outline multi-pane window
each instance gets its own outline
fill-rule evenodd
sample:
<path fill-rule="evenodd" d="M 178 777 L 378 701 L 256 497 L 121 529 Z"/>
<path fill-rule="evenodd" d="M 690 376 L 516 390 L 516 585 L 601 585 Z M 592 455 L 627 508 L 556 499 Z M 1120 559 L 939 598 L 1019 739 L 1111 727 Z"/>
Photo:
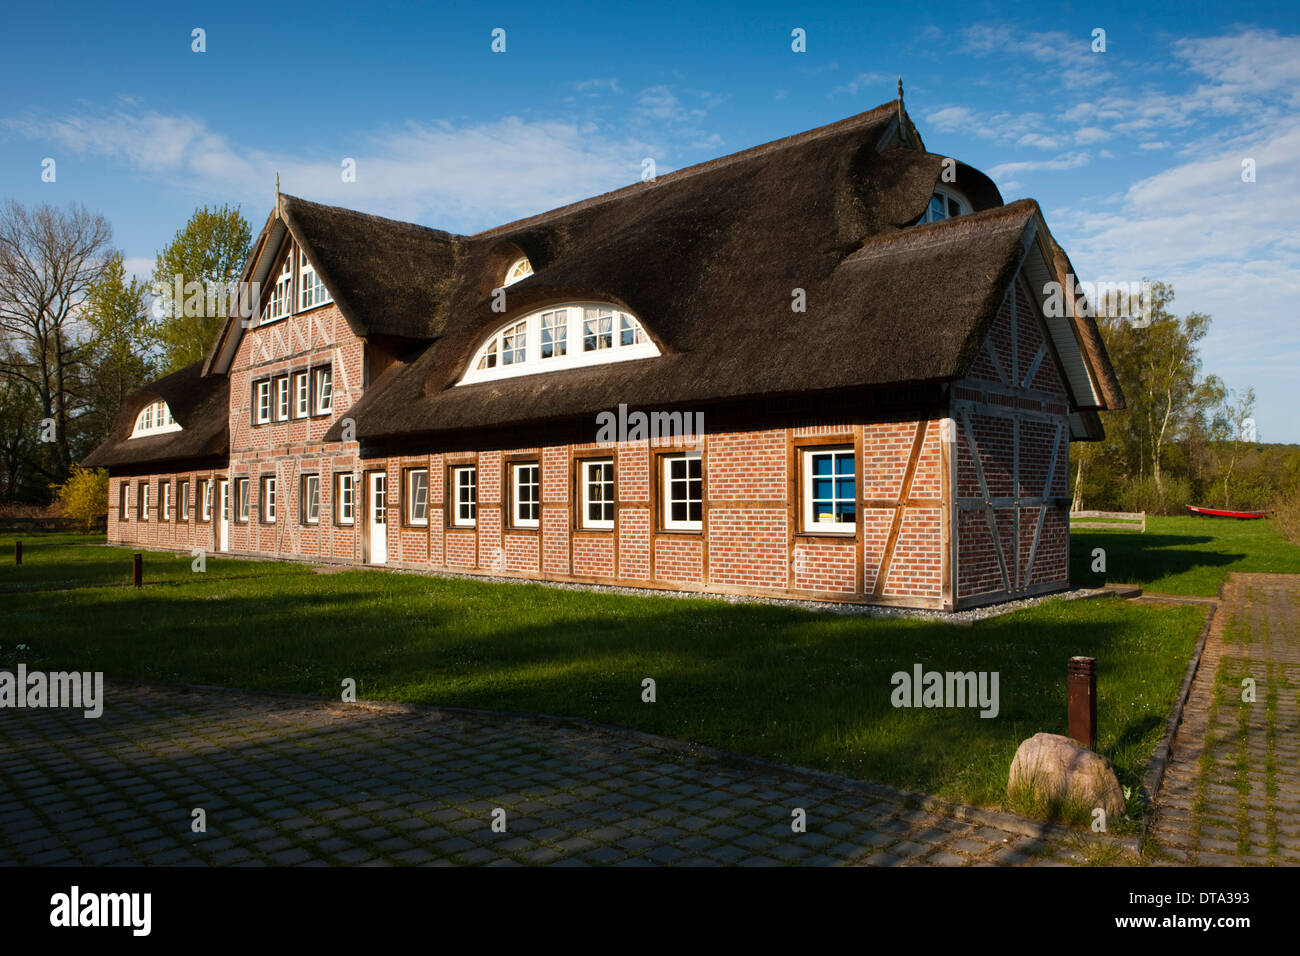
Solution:
<path fill-rule="evenodd" d="M 138 512 L 138 519 L 142 521 L 149 521 L 149 498 L 150 486 L 148 482 L 140 482 L 138 486 L 138 500 L 137 504 Z"/>
<path fill-rule="evenodd" d="M 460 466 L 452 469 L 453 504 L 452 525 L 463 527 L 473 527 L 476 523 L 477 488 L 476 466 Z"/>
<path fill-rule="evenodd" d="M 190 509 L 190 483 L 187 479 L 179 482 L 178 491 L 178 500 L 177 519 L 180 521 L 189 521 Z"/>
<path fill-rule="evenodd" d="M 257 381 L 255 388 L 255 424 L 263 424 L 270 422 L 271 418 L 271 382 L 267 380 Z"/>
<path fill-rule="evenodd" d="M 428 522 L 428 469 L 409 469 L 406 474 L 406 511 L 407 522 L 412 525 L 425 526 Z"/>
<path fill-rule="evenodd" d="M 968 203 L 954 191 L 946 188 L 938 188 L 932 195 L 926 210 L 916 224 L 935 222 L 967 214 L 971 211 Z"/>
<path fill-rule="evenodd" d="M 509 365 L 526 362 L 526 349 L 527 327 L 526 322 L 521 322 L 502 333 L 501 364 Z"/>
<path fill-rule="evenodd" d="M 352 525 L 355 521 L 355 479 L 353 474 L 349 472 L 344 472 L 337 475 L 336 480 L 336 498 L 337 520 L 340 525 Z"/>
<path fill-rule="evenodd" d="M 277 479 L 272 476 L 261 477 L 260 496 L 261 520 L 265 523 L 274 523 L 277 519 Z"/>
<path fill-rule="evenodd" d="M 237 478 L 236 483 L 236 522 L 248 522 L 250 499 L 250 478 Z"/>
<path fill-rule="evenodd" d="M 663 457 L 662 497 L 664 509 L 663 526 L 671 530 L 700 530 L 702 526 L 702 475 L 701 456 L 697 453 Z"/>
<path fill-rule="evenodd" d="M 856 495 L 855 454 L 850 448 L 803 451 L 803 529 L 810 532 L 851 533 L 856 531 L 857 504 Z"/>
<path fill-rule="evenodd" d="M 591 460 L 581 462 L 581 527 L 591 529 L 612 529 L 614 520 L 614 470 L 613 461 L 609 459 Z"/>
<path fill-rule="evenodd" d="M 309 374 L 304 371 L 295 374 L 293 378 L 294 398 L 294 418 L 307 418 L 310 412 L 309 393 Z"/>
<path fill-rule="evenodd" d="M 159 482 L 159 517 L 161 521 L 171 521 L 171 483 L 164 480 Z"/>
<path fill-rule="evenodd" d="M 483 342 L 459 384 L 595 364 L 652 357 L 661 354 L 638 320 L 631 315 L 609 306 L 577 304 L 571 306 L 551 307 L 514 320 L 499 328 Z"/>
<path fill-rule="evenodd" d="M 212 483 L 210 479 L 201 479 L 199 483 L 200 507 L 200 520 L 204 522 L 210 522 L 212 514 Z"/>
<path fill-rule="evenodd" d="M 537 463 L 513 464 L 512 471 L 512 523 L 514 527 L 535 528 L 539 526 L 540 511 L 540 469 Z"/>
<path fill-rule="evenodd" d="M 151 403 L 139 412 L 130 437 L 133 438 L 182 430 L 180 424 L 175 421 L 166 402 L 160 400 Z"/>
<path fill-rule="evenodd" d="M 614 314 L 612 309 L 587 307 L 583 311 L 583 351 L 591 351 L 612 348 L 614 343 L 613 332 Z"/>
<path fill-rule="evenodd" d="M 329 367 L 315 370 L 315 386 L 314 390 L 315 398 L 315 414 L 321 415 L 330 413 L 332 406 L 332 371 Z"/>
<path fill-rule="evenodd" d="M 541 358 L 546 359 L 565 356 L 567 352 L 567 309 L 563 309 L 542 313 L 540 320 L 541 336 Z"/>
<path fill-rule="evenodd" d="M 292 299 L 292 286 L 293 278 L 292 253 L 286 255 L 269 296 L 262 317 L 263 323 L 281 319 L 288 315 L 291 309 Z"/>
<path fill-rule="evenodd" d="M 317 307 L 331 301 L 330 297 L 314 267 L 310 264 L 306 256 L 299 250 L 300 266 L 300 310 L 304 310 Z"/>
<path fill-rule="evenodd" d="M 290 405 L 290 385 L 288 376 L 282 376 L 274 379 L 275 409 L 275 420 L 282 421 L 289 419 Z"/>
<path fill-rule="evenodd" d="M 320 476 L 315 474 L 303 476 L 300 493 L 301 505 L 301 521 L 306 524 L 318 524 L 320 512 Z"/>
<path fill-rule="evenodd" d="M 533 268 L 530 261 L 525 257 L 517 260 L 513 263 L 508 271 L 502 287 L 507 287 L 520 280 L 533 274 Z"/>

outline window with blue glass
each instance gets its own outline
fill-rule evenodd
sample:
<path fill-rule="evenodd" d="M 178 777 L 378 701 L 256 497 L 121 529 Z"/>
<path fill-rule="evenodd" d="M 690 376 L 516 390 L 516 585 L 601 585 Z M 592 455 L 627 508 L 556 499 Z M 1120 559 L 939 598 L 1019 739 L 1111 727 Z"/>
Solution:
<path fill-rule="evenodd" d="M 852 448 L 819 448 L 803 451 L 803 530 L 810 533 L 852 534 L 856 532 L 857 504 L 856 475 L 856 457 Z"/>

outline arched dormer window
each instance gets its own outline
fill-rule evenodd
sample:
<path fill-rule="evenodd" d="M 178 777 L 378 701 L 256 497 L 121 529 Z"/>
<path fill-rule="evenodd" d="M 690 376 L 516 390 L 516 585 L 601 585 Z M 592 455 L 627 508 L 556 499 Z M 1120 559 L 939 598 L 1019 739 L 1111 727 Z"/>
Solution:
<path fill-rule="evenodd" d="M 636 318 L 612 306 L 590 303 L 571 303 L 549 307 L 513 320 L 495 331 L 480 347 L 458 385 L 596 364 L 658 356 L 660 352 Z"/>
<path fill-rule="evenodd" d="M 513 262 L 507 272 L 503 283 L 503 287 L 507 287 L 533 274 L 533 268 L 530 261 L 527 257 L 522 257 Z"/>
<path fill-rule="evenodd" d="M 165 401 L 159 400 L 151 403 L 139 412 L 130 438 L 134 438 L 178 431 L 182 430 L 182 426 L 173 418 L 169 407 Z"/>
<path fill-rule="evenodd" d="M 916 224 L 935 222 L 963 215 L 969 215 L 972 211 L 969 201 L 955 190 L 949 187 L 940 185 L 936 186 L 925 213 L 919 218 Z"/>

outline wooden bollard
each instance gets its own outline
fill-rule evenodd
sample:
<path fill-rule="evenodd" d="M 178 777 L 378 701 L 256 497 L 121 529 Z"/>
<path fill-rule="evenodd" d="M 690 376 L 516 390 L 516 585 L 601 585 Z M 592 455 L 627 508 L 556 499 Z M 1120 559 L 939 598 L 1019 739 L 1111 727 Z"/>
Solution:
<path fill-rule="evenodd" d="M 14 546 L 14 556 L 16 565 L 22 565 L 22 544 L 21 540 L 16 540 Z"/>
<path fill-rule="evenodd" d="M 142 587 L 143 569 L 143 556 L 140 552 L 133 554 L 133 585 L 136 587 Z"/>
<path fill-rule="evenodd" d="M 1083 746 L 1095 751 L 1097 738 L 1096 679 L 1095 658 L 1076 655 L 1068 661 L 1068 735 Z"/>

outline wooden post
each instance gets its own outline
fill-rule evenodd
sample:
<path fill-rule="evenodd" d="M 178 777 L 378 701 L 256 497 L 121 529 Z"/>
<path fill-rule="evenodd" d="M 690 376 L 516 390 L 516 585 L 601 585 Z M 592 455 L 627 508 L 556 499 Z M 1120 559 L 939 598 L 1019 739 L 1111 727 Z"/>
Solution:
<path fill-rule="evenodd" d="M 1076 656 L 1069 659 L 1068 667 L 1068 735 L 1082 745 L 1092 750 L 1096 749 L 1096 729 L 1097 723 L 1095 658 Z"/>
<path fill-rule="evenodd" d="M 21 540 L 16 540 L 14 547 L 14 556 L 16 565 L 22 565 L 22 544 Z"/>
<path fill-rule="evenodd" d="M 140 552 L 133 554 L 133 585 L 136 587 L 142 587 L 143 567 L 143 556 Z"/>

